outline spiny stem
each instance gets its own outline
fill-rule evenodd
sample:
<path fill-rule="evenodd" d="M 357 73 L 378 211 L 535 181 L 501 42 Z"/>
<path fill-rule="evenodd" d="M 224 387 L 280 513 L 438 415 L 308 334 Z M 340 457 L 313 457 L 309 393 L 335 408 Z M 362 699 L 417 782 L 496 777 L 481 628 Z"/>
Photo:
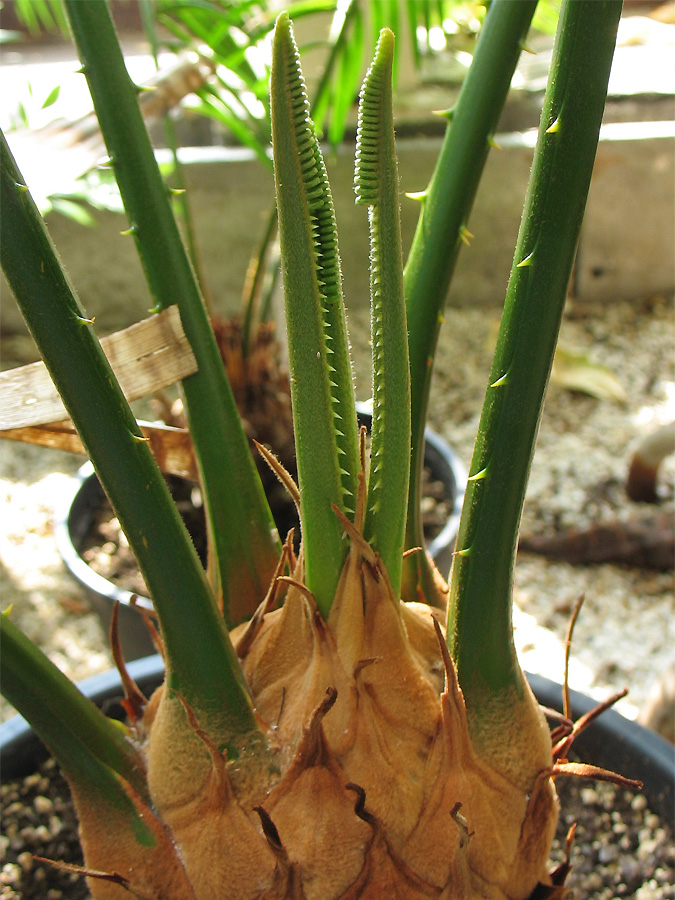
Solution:
<path fill-rule="evenodd" d="M 422 208 L 404 273 L 409 339 L 409 349 L 412 391 L 412 460 L 405 548 L 424 545 L 420 508 L 424 449 L 424 435 L 435 353 L 449 286 L 463 240 L 464 229 L 468 220 L 494 132 L 506 98 L 524 38 L 536 6 L 536 0 L 491 0 L 475 53 L 449 124 L 431 181 L 421 198 Z M 405 599 L 418 599 L 418 589 L 424 590 L 424 582 L 432 582 L 426 554 L 417 553 L 407 556 L 404 565 Z"/>
<path fill-rule="evenodd" d="M 355 405 L 342 296 L 335 219 L 325 168 L 312 122 L 298 54 L 287 14 L 281 14 L 275 27 L 271 81 L 271 106 L 275 172 L 291 375 L 291 387 L 300 491 L 302 500 L 301 518 L 306 582 L 324 616 L 330 609 L 346 552 L 341 528 L 332 510 L 333 504 L 353 515 L 358 467 L 358 446 Z"/>
<path fill-rule="evenodd" d="M 365 528 L 365 536 L 380 554 L 387 569 L 395 594 L 400 588 L 410 461 L 410 388 L 401 242 L 398 175 L 395 149 L 392 106 L 392 70 L 394 55 L 394 35 L 389 29 L 382 29 L 373 62 L 366 76 L 361 93 L 358 119 L 355 184 L 357 202 L 369 206 L 370 236 L 371 331 L 373 362 L 373 404 L 371 460 Z"/>
<path fill-rule="evenodd" d="M 66 7 L 99 122 L 152 295 L 159 310 L 177 304 L 183 326 L 198 364 L 198 371 L 182 382 L 188 418 L 204 492 L 210 543 L 216 549 L 210 562 L 217 594 L 221 593 L 225 619 L 231 627 L 251 614 L 264 597 L 281 548 L 278 538 L 202 299 L 170 206 L 168 190 L 160 174 L 138 105 L 135 87 L 129 78 L 105 0 L 67 0 Z"/>
<path fill-rule="evenodd" d="M 563 0 L 533 166 L 496 349 L 473 456 L 461 520 L 452 575 L 448 627 L 448 639 L 474 728 L 483 718 L 487 695 L 497 698 L 509 686 L 519 687 L 521 676 L 513 645 L 511 621 L 513 569 L 521 514 L 533 452 L 595 158 L 621 6 L 620 0 L 596 0 L 587 3 Z"/>
<path fill-rule="evenodd" d="M 194 707 L 207 710 L 213 733 L 232 739 L 258 731 L 241 668 L 190 537 L 92 327 L 58 259 L 42 219 L 26 187 L 5 140 L 0 131 L 0 219 L 2 226 L 0 255 L 3 271 L 58 391 L 109 496 L 143 574 L 159 616 L 167 654 L 167 666 Z"/>

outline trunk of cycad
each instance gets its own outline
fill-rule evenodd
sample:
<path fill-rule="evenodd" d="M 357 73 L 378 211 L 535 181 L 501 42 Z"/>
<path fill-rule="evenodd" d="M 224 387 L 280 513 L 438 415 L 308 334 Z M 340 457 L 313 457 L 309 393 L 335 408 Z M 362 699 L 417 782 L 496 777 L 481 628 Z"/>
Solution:
<path fill-rule="evenodd" d="M 323 620 L 310 594 L 302 586 L 302 563 L 298 564 L 282 608 L 261 617 L 252 641 L 249 633 L 242 662 L 257 712 L 267 726 L 268 746 L 229 763 L 192 722 L 182 748 L 174 744 L 182 723 L 166 726 L 154 713 L 156 698 L 147 712 L 149 784 L 154 807 L 171 835 L 197 899 L 246 900 L 261 897 L 288 900 L 346 900 L 350 898 L 528 898 L 538 883 L 547 881 L 546 862 L 558 811 L 550 775 L 551 751 L 549 732 L 534 699 L 530 707 L 537 744 L 514 776 L 482 762 L 471 744 L 463 699 L 442 632 L 426 605 L 399 605 L 380 560 L 352 525 L 351 547 L 327 622 Z M 190 720 L 190 711 L 177 700 L 168 714 Z M 241 626 L 233 636 L 235 646 L 248 626 Z M 159 688 L 165 703 L 167 687 Z"/>

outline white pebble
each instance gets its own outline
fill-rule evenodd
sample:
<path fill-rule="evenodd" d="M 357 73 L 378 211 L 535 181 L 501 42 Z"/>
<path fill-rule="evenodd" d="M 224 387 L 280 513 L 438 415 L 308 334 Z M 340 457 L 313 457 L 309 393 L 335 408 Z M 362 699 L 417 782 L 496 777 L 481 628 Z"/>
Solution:
<path fill-rule="evenodd" d="M 37 795 L 34 800 L 34 806 L 35 810 L 38 815 L 50 815 L 53 811 L 54 805 L 51 799 L 41 795 Z"/>
<path fill-rule="evenodd" d="M 631 808 L 636 811 L 644 811 L 647 807 L 647 800 L 644 794 L 638 793 L 633 798 L 631 802 Z"/>
<path fill-rule="evenodd" d="M 17 856 L 17 861 L 21 867 L 24 872 L 28 872 L 32 869 L 33 865 L 33 856 L 29 851 L 25 851 Z"/>
<path fill-rule="evenodd" d="M 8 885 L 15 885 L 20 883 L 22 875 L 21 867 L 15 863 L 8 863 L 3 866 L 1 878 L 1 883 Z"/>
<path fill-rule="evenodd" d="M 617 846 L 613 844 L 607 844 L 600 847 L 598 857 L 601 863 L 606 864 L 615 861 L 619 855 L 619 851 Z"/>

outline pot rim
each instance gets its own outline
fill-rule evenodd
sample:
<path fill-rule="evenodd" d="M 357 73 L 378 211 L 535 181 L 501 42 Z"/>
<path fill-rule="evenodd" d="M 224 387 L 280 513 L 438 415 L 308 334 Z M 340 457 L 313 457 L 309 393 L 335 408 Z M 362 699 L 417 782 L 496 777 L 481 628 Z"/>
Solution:
<path fill-rule="evenodd" d="M 658 734 L 610 709 L 597 719 L 575 742 L 575 748 L 583 758 L 592 758 L 594 764 L 643 781 L 643 790 L 653 810 L 670 822 L 675 798 L 675 747 Z M 0 725 L 0 766 L 4 780 L 27 774 L 34 769 L 36 762 L 47 755 L 47 751 L 26 720 L 19 714 Z M 78 689 L 102 708 L 124 695 L 118 670 L 112 669 L 78 682 Z M 147 696 L 161 683 L 164 670 L 163 660 L 159 653 L 127 663 L 127 668 L 131 677 Z M 529 683 L 542 706 L 560 710 L 562 705 L 562 686 L 542 676 L 526 673 Z M 597 701 L 577 691 L 570 690 L 570 700 L 574 717 L 580 716 L 597 706 Z"/>

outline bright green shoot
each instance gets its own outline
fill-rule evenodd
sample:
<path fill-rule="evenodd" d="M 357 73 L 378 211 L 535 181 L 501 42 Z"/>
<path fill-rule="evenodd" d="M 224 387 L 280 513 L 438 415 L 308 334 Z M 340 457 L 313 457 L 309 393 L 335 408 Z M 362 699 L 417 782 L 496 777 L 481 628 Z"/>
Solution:
<path fill-rule="evenodd" d="M 278 558 L 280 544 L 256 469 L 197 283 L 170 205 L 169 190 L 159 171 L 138 104 L 136 86 L 130 81 L 105 0 L 67 0 L 66 9 L 111 163 L 124 202 L 130 225 L 128 232 L 135 240 L 157 311 L 177 304 L 184 329 L 198 364 L 198 372 L 181 382 L 189 424 L 199 468 L 209 528 L 210 575 L 229 627 L 249 617 L 263 599 Z M 236 489 L 221 476 L 224 470 L 234 474 Z"/>
<path fill-rule="evenodd" d="M 3 228 L 0 256 L 3 271 L 67 410 L 96 467 L 97 473 L 111 501 L 146 581 L 161 622 L 169 682 L 213 723 L 214 734 L 241 736 L 257 730 L 249 695 L 223 619 L 191 540 L 159 470 L 73 288 L 62 269 L 42 219 L 25 185 L 5 140 L 0 133 L 0 212 Z M 223 717 L 223 698 L 228 698 L 229 709 Z"/>
<path fill-rule="evenodd" d="M 392 69 L 394 57 L 394 35 L 386 28 L 381 33 L 372 65 L 367 74 L 361 94 L 358 123 L 355 184 L 358 203 L 369 205 L 371 260 L 371 333 L 373 361 L 373 407 L 371 461 L 365 529 L 365 535 L 380 554 L 387 569 L 395 594 L 399 594 L 410 466 L 410 388 L 401 242 L 398 177 L 394 137 L 392 106 Z"/>
<path fill-rule="evenodd" d="M 495 355 L 478 431 L 461 520 L 452 575 L 448 616 L 448 638 L 474 731 L 488 731 L 506 691 L 522 692 L 522 678 L 511 636 L 512 582 L 519 526 L 532 457 L 594 163 L 621 7 L 620 0 L 600 0 L 590 3 L 569 2 L 563 6 L 533 164 Z M 507 740 L 502 734 L 495 741 L 495 753 L 500 752 L 498 743 Z"/>
<path fill-rule="evenodd" d="M 406 548 L 423 544 L 423 531 L 420 511 L 425 428 L 433 370 L 433 362 L 452 276 L 460 250 L 468 239 L 467 225 L 483 170 L 521 51 L 537 2 L 533 0 L 491 0 L 473 59 L 456 104 L 448 113 L 449 122 L 433 175 L 427 188 L 420 197 L 421 208 L 416 231 L 405 268 L 405 281 L 412 393 L 411 402 L 412 449 L 410 490 L 406 531 Z M 406 600 L 417 600 L 419 593 L 431 598 L 433 578 L 425 554 L 414 553 L 404 559 L 403 595 Z"/>

